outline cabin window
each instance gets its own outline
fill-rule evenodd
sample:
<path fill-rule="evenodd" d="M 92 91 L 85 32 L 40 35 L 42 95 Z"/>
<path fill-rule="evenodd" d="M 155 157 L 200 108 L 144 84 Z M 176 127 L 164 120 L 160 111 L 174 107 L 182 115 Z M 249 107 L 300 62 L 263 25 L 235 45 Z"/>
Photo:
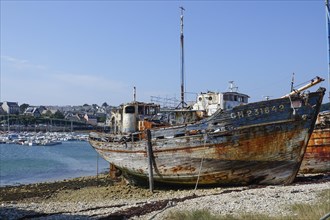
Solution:
<path fill-rule="evenodd" d="M 211 95 L 210 97 L 207 98 L 211 101 L 212 99 Z"/>
<path fill-rule="evenodd" d="M 234 99 L 233 95 L 225 95 L 224 98 L 224 100 L 229 101 L 234 101 Z"/>
<path fill-rule="evenodd" d="M 202 97 L 198 97 L 200 98 L 197 100 L 202 101 Z"/>
<path fill-rule="evenodd" d="M 127 106 L 125 109 L 125 113 L 135 113 L 135 107 L 133 106 Z"/>
<path fill-rule="evenodd" d="M 149 111 L 150 109 L 149 114 L 153 115 L 156 114 L 156 109 L 154 108 L 150 108 Z"/>
<path fill-rule="evenodd" d="M 144 112 L 148 110 L 143 107 L 145 106 L 138 106 L 138 114 L 144 114 L 146 113 Z M 132 113 L 134 113 L 133 111 Z"/>

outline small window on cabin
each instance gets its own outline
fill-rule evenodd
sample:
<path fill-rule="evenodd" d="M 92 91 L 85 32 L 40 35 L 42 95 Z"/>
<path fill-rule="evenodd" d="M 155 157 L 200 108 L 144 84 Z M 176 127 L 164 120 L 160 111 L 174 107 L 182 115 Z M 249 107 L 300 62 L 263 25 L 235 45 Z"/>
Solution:
<path fill-rule="evenodd" d="M 125 109 L 125 113 L 135 113 L 135 107 L 133 106 L 127 106 Z"/>
<path fill-rule="evenodd" d="M 227 101 L 234 101 L 234 99 L 233 95 L 228 95 L 228 97 Z"/>
<path fill-rule="evenodd" d="M 138 106 L 138 114 L 145 114 L 144 110 L 144 106 Z M 132 107 L 134 108 L 133 105 Z M 133 113 L 135 112 L 130 112 Z M 127 112 L 126 111 L 126 113 L 127 113 Z"/>
<path fill-rule="evenodd" d="M 212 99 L 211 95 L 210 97 L 207 98 L 211 101 Z"/>
<path fill-rule="evenodd" d="M 153 108 L 148 109 L 150 110 L 149 114 L 153 115 L 156 114 L 156 110 L 157 109 Z"/>
<path fill-rule="evenodd" d="M 200 98 L 197 100 L 202 101 L 202 97 L 198 97 Z"/>

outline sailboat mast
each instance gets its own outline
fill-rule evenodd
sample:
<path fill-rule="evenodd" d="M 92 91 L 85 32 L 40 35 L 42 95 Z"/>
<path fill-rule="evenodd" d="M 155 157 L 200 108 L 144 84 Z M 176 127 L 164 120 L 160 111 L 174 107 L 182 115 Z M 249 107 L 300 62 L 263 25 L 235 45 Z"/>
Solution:
<path fill-rule="evenodd" d="M 181 54 L 180 52 L 181 58 L 181 103 L 183 109 L 184 107 L 185 102 L 184 99 L 184 43 L 183 24 L 183 11 L 186 10 L 182 7 L 180 7 L 181 11 L 180 21 L 181 29 L 180 34 L 181 50 Z"/>
<path fill-rule="evenodd" d="M 329 91 L 330 89 L 330 19 L 329 10 L 330 12 L 329 0 L 327 0 L 325 1 L 326 9 L 326 14 L 327 24 L 328 40 L 328 46 L 327 44 L 328 48 L 328 85 Z M 330 100 L 330 91 L 329 92 L 328 90 L 329 94 L 329 102 Z"/>

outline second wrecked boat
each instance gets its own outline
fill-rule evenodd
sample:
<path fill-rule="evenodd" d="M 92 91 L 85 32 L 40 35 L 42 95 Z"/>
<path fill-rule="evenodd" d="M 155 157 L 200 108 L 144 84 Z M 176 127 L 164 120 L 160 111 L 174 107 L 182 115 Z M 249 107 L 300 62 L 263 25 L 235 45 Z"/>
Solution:
<path fill-rule="evenodd" d="M 315 128 L 308 143 L 302 164 L 300 168 L 299 173 L 303 174 L 314 173 L 325 173 L 330 172 L 330 110 L 324 111 L 319 113 L 316 123 Z"/>

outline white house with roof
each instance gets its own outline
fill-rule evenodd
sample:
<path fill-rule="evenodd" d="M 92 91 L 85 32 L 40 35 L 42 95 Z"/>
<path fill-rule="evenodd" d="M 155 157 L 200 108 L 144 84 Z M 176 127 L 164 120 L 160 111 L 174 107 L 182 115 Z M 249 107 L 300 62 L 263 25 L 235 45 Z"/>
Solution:
<path fill-rule="evenodd" d="M 95 125 L 97 125 L 97 119 L 95 115 L 89 114 L 86 113 L 84 116 L 84 118 L 88 124 Z"/>
<path fill-rule="evenodd" d="M 7 113 L 3 110 L 2 105 L 4 103 L 0 102 L 0 115 L 3 115 Z"/>
<path fill-rule="evenodd" d="M 81 119 L 77 113 L 69 112 L 68 111 L 65 115 L 65 119 L 67 120 L 74 121 L 81 121 Z"/>
<path fill-rule="evenodd" d="M 20 108 L 17 102 L 10 102 L 6 101 L 2 103 L 2 106 L 1 106 L 4 111 L 8 114 L 19 114 L 20 112 Z"/>
<path fill-rule="evenodd" d="M 41 114 L 38 107 L 30 107 L 32 106 L 28 107 L 24 112 L 24 115 L 27 115 L 36 117 L 40 117 L 41 115 Z"/>

